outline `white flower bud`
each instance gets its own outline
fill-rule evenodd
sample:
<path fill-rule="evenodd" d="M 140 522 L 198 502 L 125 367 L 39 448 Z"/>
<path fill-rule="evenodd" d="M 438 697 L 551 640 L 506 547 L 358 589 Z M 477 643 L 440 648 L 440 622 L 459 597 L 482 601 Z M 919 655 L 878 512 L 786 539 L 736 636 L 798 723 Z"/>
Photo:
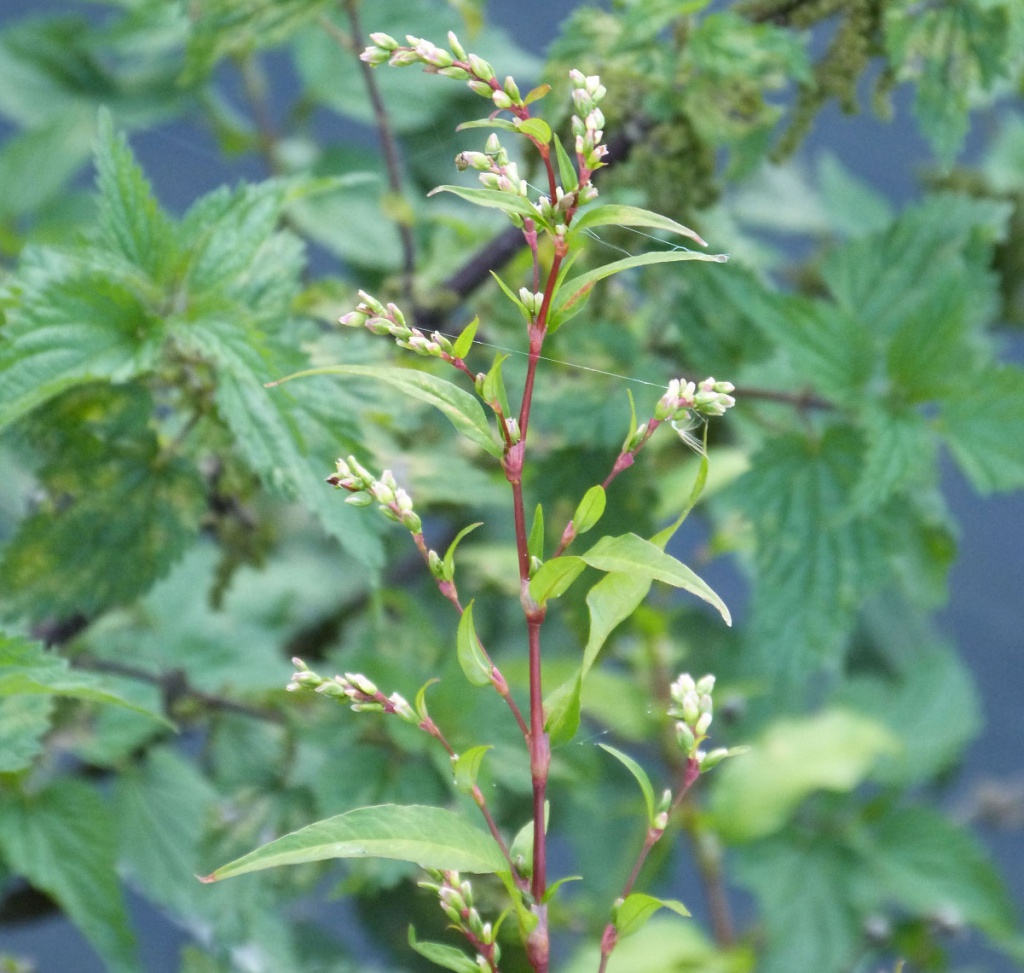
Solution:
<path fill-rule="evenodd" d="M 447 36 L 452 53 L 460 60 L 465 60 L 467 55 L 457 36 L 453 31 L 449 31 Z"/>

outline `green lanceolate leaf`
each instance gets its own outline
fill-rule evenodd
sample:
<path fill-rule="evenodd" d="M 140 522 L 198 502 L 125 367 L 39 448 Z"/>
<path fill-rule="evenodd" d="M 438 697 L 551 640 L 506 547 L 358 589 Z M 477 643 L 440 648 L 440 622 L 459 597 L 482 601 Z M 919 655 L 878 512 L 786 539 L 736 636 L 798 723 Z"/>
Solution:
<path fill-rule="evenodd" d="M 530 597 L 540 605 L 552 598 L 556 598 L 565 593 L 586 567 L 585 562 L 580 558 L 569 555 L 564 555 L 545 562 L 529 582 Z"/>
<path fill-rule="evenodd" d="M 593 528 L 603 516 L 606 505 L 606 496 L 604 488 L 600 485 L 595 485 L 589 489 L 580 502 L 573 516 L 573 524 L 577 535 L 583 534 Z"/>
<path fill-rule="evenodd" d="M 489 208 L 495 208 L 507 213 L 531 218 L 540 223 L 539 215 L 530 202 L 526 199 L 509 192 L 499 190 L 466 188 L 452 185 L 442 185 L 429 192 L 429 196 L 442 192 L 449 192 L 477 205 Z"/>
<path fill-rule="evenodd" d="M 73 921 L 101 957 L 110 973 L 136 973 L 139 966 L 115 865 L 115 830 L 108 806 L 93 787 L 66 777 L 52 783 L 42 792 L 28 796 L 9 794 L 0 800 L 0 851 L 9 867 L 35 887 L 49 895 Z"/>
<path fill-rule="evenodd" d="M 526 321 L 530 321 L 530 314 L 518 296 L 502 279 L 498 274 L 491 270 L 490 273 L 493 278 L 507 298 L 516 306 Z"/>
<path fill-rule="evenodd" d="M 455 358 L 460 359 L 464 359 L 471 349 L 473 342 L 479 323 L 479 317 L 475 316 L 461 332 L 453 344 L 452 353 Z"/>
<path fill-rule="evenodd" d="M 473 620 L 473 601 L 466 607 L 460 619 L 457 635 L 457 650 L 459 663 L 468 681 L 474 686 L 481 687 L 491 684 L 491 667 L 481 647 L 475 631 Z"/>
<path fill-rule="evenodd" d="M 543 119 L 534 117 L 528 119 L 518 124 L 518 131 L 535 139 L 541 144 L 546 145 L 552 140 L 552 131 L 549 125 Z"/>
<path fill-rule="evenodd" d="M 412 949 L 436 965 L 458 973 L 479 973 L 479 966 L 464 953 L 453 947 L 444 944 L 431 942 L 421 942 L 417 940 L 414 927 L 410 924 L 408 934 L 408 942 Z"/>
<path fill-rule="evenodd" d="M 479 402 L 470 394 L 450 383 L 425 372 L 402 368 L 355 365 L 335 365 L 295 373 L 270 385 L 279 385 L 297 378 L 313 375 L 339 375 L 372 379 L 386 383 L 411 396 L 435 407 L 445 415 L 460 433 L 495 457 L 500 457 L 503 451 L 501 445 L 494 440 Z"/>
<path fill-rule="evenodd" d="M 459 544 L 467 535 L 480 526 L 482 526 L 482 522 L 476 522 L 461 529 L 449 546 L 443 558 L 443 563 L 447 579 L 453 579 L 455 574 L 454 561 L 455 552 Z"/>
<path fill-rule="evenodd" d="M 687 250 L 674 250 L 646 253 L 612 262 L 564 282 L 554 302 L 549 322 L 549 333 L 553 333 L 563 324 L 581 311 L 595 283 L 617 273 L 647 265 L 693 260 L 723 263 L 729 258 L 724 254 L 704 254 Z"/>
<path fill-rule="evenodd" d="M 691 592 L 717 609 L 726 623 L 731 625 L 731 615 L 719 596 L 689 568 L 654 544 L 634 534 L 626 534 L 618 537 L 606 537 L 597 542 L 589 551 L 579 557 L 589 565 L 605 572 L 624 573 L 653 580 L 659 580 Z"/>
<path fill-rule="evenodd" d="M 528 537 L 527 546 L 529 555 L 543 561 L 544 555 L 544 518 L 542 505 L 538 504 L 536 508 L 531 528 Z"/>
<path fill-rule="evenodd" d="M 382 805 L 357 809 L 316 823 L 284 836 L 216 870 L 201 881 L 211 882 L 271 867 L 340 858 L 383 858 L 410 862 L 425 868 L 492 874 L 508 867 L 498 845 L 491 836 L 467 824 L 459 815 L 441 808 L 416 805 Z"/>
<path fill-rule="evenodd" d="M 560 181 L 563 189 L 566 193 L 573 192 L 577 189 L 579 184 L 577 172 L 559 137 L 555 134 L 554 141 Z"/>
<path fill-rule="evenodd" d="M 509 119 L 495 117 L 493 118 L 487 118 L 477 119 L 461 123 L 456 127 L 456 131 L 460 131 L 479 128 L 497 129 L 514 133 L 519 132 L 515 124 Z"/>
<path fill-rule="evenodd" d="M 662 899 L 642 893 L 633 893 L 624 899 L 615 911 L 614 924 L 620 938 L 624 938 L 639 931 L 655 913 L 661 909 L 666 908 L 684 917 L 689 917 L 690 913 L 682 903 L 676 900 Z"/>
<path fill-rule="evenodd" d="M 653 787 L 648 776 L 640 764 L 621 751 L 608 745 L 602 743 L 598 745 L 614 757 L 627 768 L 634 777 L 639 785 L 645 801 L 649 826 L 653 824 L 655 813 L 655 799 Z"/>
<path fill-rule="evenodd" d="M 20 637 L 11 637 L 0 634 L 0 697 L 24 695 L 50 695 L 124 707 L 172 727 L 162 714 L 150 710 L 121 695 L 100 676 L 87 672 L 70 669 L 67 660 L 37 643 Z"/>
<path fill-rule="evenodd" d="M 789 819 L 799 804 L 812 793 L 822 790 L 847 792 L 865 780 L 881 757 L 899 751 L 899 742 L 884 726 L 869 717 L 836 708 L 812 717 L 775 723 L 754 747 L 755 759 L 727 763 L 718 771 L 711 806 L 716 828 L 726 840 L 740 842 L 766 836 L 779 830 Z"/>
<path fill-rule="evenodd" d="M 503 380 L 502 371 L 503 362 L 510 356 L 499 352 L 495 358 L 491 368 L 487 373 L 483 382 L 480 393 L 482 399 L 492 407 L 497 406 L 505 417 L 511 416 L 508 399 Z"/>
<path fill-rule="evenodd" d="M 572 233 L 600 226 L 610 225 L 623 226 L 641 226 L 664 230 L 693 240 L 702 246 L 707 246 L 706 242 L 693 230 L 669 218 L 648 210 L 633 206 L 618 204 L 603 204 L 584 211 L 572 224 Z"/>
<path fill-rule="evenodd" d="M 465 793 L 470 793 L 476 785 L 477 780 L 483 760 L 487 752 L 493 748 L 488 745 L 474 747 L 459 755 L 454 764 L 455 783 L 459 790 Z"/>

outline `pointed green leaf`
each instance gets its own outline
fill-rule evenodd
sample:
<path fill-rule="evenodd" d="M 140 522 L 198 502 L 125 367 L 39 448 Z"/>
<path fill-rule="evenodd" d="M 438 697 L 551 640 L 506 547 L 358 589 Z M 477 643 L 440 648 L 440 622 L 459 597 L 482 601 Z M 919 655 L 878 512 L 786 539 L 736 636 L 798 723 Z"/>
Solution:
<path fill-rule="evenodd" d="M 560 139 L 556 134 L 554 138 L 560 183 L 566 193 L 574 192 L 579 186 L 578 175 L 574 166 Z"/>
<path fill-rule="evenodd" d="M 499 190 L 466 188 L 452 185 L 442 185 L 432 190 L 428 196 L 443 192 L 449 192 L 477 205 L 488 208 L 495 208 L 507 213 L 532 218 L 536 222 L 540 222 L 539 214 L 528 200 L 512 193 Z"/>
<path fill-rule="evenodd" d="M 487 404 L 492 405 L 496 404 L 501 410 L 503 416 L 507 417 L 511 414 L 502 375 L 502 363 L 510 356 L 502 353 L 498 353 L 482 384 L 480 395 Z"/>
<path fill-rule="evenodd" d="M 634 534 L 628 534 L 617 537 L 603 537 L 587 552 L 579 557 L 589 565 L 605 572 L 623 573 L 664 582 L 691 592 L 717 609 L 726 623 L 731 625 L 731 617 L 728 609 L 716 593 L 689 568 L 660 549 L 657 545 Z"/>
<path fill-rule="evenodd" d="M 530 595 L 533 600 L 542 605 L 550 599 L 558 597 L 565 593 L 582 572 L 586 565 L 582 559 L 568 554 L 545 561 L 530 581 L 529 586 Z"/>
<path fill-rule="evenodd" d="M 573 232 L 605 225 L 628 226 L 641 226 L 664 230 L 693 240 L 702 246 L 707 246 L 706 242 L 693 230 L 669 218 L 648 210 L 633 206 L 620 204 L 603 204 L 586 210 L 573 221 L 572 228 Z"/>
<path fill-rule="evenodd" d="M 508 894 L 513 906 L 522 939 L 525 941 L 529 934 L 537 926 L 539 919 L 538 915 L 527 906 L 524 900 L 523 893 L 515 882 L 510 871 L 506 870 L 497 873 Z"/>
<path fill-rule="evenodd" d="M 460 131 L 479 128 L 486 128 L 502 130 L 516 133 L 518 130 L 515 124 L 509 119 L 498 117 L 489 117 L 469 121 L 461 123 L 456 127 L 456 131 Z"/>
<path fill-rule="evenodd" d="M 454 578 L 454 554 L 462 539 L 478 527 L 482 526 L 482 522 L 477 522 L 466 526 L 460 530 L 449 546 L 443 558 L 443 563 L 446 573 L 449 578 Z"/>
<path fill-rule="evenodd" d="M 482 687 L 491 684 L 491 666 L 483 652 L 476 634 L 472 616 L 473 602 L 469 602 L 460 619 L 457 635 L 457 652 L 460 665 L 467 679 L 472 686 Z"/>
<path fill-rule="evenodd" d="M 594 527 L 602 517 L 606 506 L 606 496 L 604 488 L 600 485 L 595 485 L 588 490 L 577 507 L 573 517 L 573 524 L 577 535 L 585 533 Z"/>
<path fill-rule="evenodd" d="M 465 793 L 470 793 L 476 785 L 478 776 L 483 759 L 487 752 L 494 747 L 485 745 L 471 748 L 458 756 L 458 758 L 454 763 L 454 772 L 456 785 L 459 790 Z"/>
<path fill-rule="evenodd" d="M 436 683 L 441 681 L 436 677 L 429 680 L 419 689 L 415 698 L 415 711 L 422 721 L 429 719 L 429 714 L 426 705 L 426 693 L 429 688 Z"/>
<path fill-rule="evenodd" d="M 169 727 L 174 727 L 162 714 L 141 706 L 120 694 L 99 675 L 70 668 L 67 660 L 37 643 L 20 637 L 10 637 L 0 634 L 0 697 L 20 695 L 48 695 L 120 706 L 144 715 Z"/>
<path fill-rule="evenodd" d="M 529 555 L 543 561 L 544 555 L 544 544 L 545 534 L 543 508 L 539 503 L 536 508 L 531 528 L 528 537 L 527 547 Z"/>
<path fill-rule="evenodd" d="M 530 136 L 545 146 L 551 141 L 552 135 L 552 131 L 549 125 L 541 118 L 534 117 L 521 122 L 518 126 L 518 131 L 523 134 Z"/>
<path fill-rule="evenodd" d="M 523 99 L 523 103 L 527 105 L 534 103 L 544 97 L 551 90 L 551 86 L 545 83 L 533 88 Z"/>
<path fill-rule="evenodd" d="M 642 893 L 634 893 L 625 898 L 616 910 L 614 924 L 620 938 L 624 938 L 638 932 L 659 909 L 666 908 L 684 917 L 689 917 L 690 913 L 682 903 L 676 900 L 662 899 Z"/>
<path fill-rule="evenodd" d="M 452 355 L 458 359 L 464 359 L 471 349 L 473 342 L 479 323 L 479 317 L 475 316 L 461 332 L 453 344 Z"/>
<path fill-rule="evenodd" d="M 454 947 L 443 944 L 431 942 L 421 942 L 417 940 L 414 927 L 410 924 L 408 934 L 408 942 L 412 949 L 436 965 L 458 973 L 480 973 L 478 965 L 464 953 Z"/>
<path fill-rule="evenodd" d="M 114 822 L 104 801 L 93 787 L 77 780 L 62 777 L 40 792 L 27 797 L 11 793 L 0 799 L 0 852 L 11 869 L 53 899 L 82 932 L 112 973 L 137 973 L 139 964 L 116 869 Z"/>
<path fill-rule="evenodd" d="M 626 754 L 611 746 L 600 742 L 599 746 L 618 760 L 627 768 L 637 781 L 643 795 L 646 807 L 648 820 L 648 826 L 652 825 L 655 817 L 655 799 L 653 787 L 648 776 L 640 764 Z"/>
<path fill-rule="evenodd" d="M 544 700 L 545 726 L 552 747 L 561 746 L 571 741 L 579 728 L 581 716 L 582 675 L 578 674 L 575 678 L 568 681 L 549 694 Z"/>
<path fill-rule="evenodd" d="M 692 260 L 721 263 L 727 262 L 728 258 L 725 254 L 704 254 L 684 249 L 652 252 L 629 257 L 609 263 L 564 282 L 554 302 L 549 323 L 549 333 L 553 333 L 563 324 L 582 310 L 590 291 L 597 282 L 615 274 L 640 267 L 658 264 Z"/>
<path fill-rule="evenodd" d="M 299 372 L 269 384 L 277 386 L 297 378 L 314 375 L 340 375 L 373 379 L 393 386 L 403 393 L 433 406 L 443 413 L 461 434 L 484 449 L 493 456 L 500 457 L 503 451 L 501 445 L 493 439 L 485 416 L 479 403 L 473 396 L 454 385 L 428 373 L 406 368 L 354 365 L 334 365 Z"/>
<path fill-rule="evenodd" d="M 203 882 L 212 882 L 254 871 L 285 865 L 339 858 L 383 858 L 411 862 L 425 868 L 482 873 L 498 872 L 508 867 L 500 848 L 491 836 L 466 823 L 461 816 L 442 808 L 416 805 L 383 805 L 356 809 L 311 825 L 276 840 L 216 870 L 204 878 Z"/>
<path fill-rule="evenodd" d="M 96 163 L 99 192 L 98 223 L 104 244 L 155 280 L 159 280 L 167 264 L 174 235 L 170 220 L 161 210 L 123 135 L 115 133 L 111 114 L 104 108 L 99 115 Z"/>

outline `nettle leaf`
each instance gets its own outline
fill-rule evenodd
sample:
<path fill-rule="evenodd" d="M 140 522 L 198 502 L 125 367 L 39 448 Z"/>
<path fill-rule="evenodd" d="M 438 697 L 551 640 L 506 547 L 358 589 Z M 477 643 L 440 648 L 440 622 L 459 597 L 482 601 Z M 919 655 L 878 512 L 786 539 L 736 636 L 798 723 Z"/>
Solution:
<path fill-rule="evenodd" d="M 661 909 L 666 908 L 686 918 L 691 914 L 682 903 L 676 900 L 659 898 L 642 893 L 633 893 L 625 898 L 615 911 L 615 926 L 620 938 L 628 937 L 640 931 L 654 914 Z"/>
<path fill-rule="evenodd" d="M 162 456 L 154 434 L 134 428 L 124 439 L 108 443 L 106 455 L 93 465 L 82 464 L 67 485 L 68 492 L 23 520 L 0 554 L 0 587 L 6 612 L 38 618 L 84 614 L 90 617 L 108 608 L 130 602 L 166 574 L 197 538 L 206 506 L 205 487 L 194 465 L 180 458 Z"/>
<path fill-rule="evenodd" d="M 691 260 L 721 263 L 728 261 L 728 256 L 724 254 L 705 254 L 683 249 L 652 252 L 629 257 L 607 264 L 563 282 L 558 289 L 558 295 L 552 303 L 552 312 L 549 319 L 548 331 L 553 334 L 556 330 L 582 310 L 595 283 L 612 275 L 640 267 L 657 264 Z"/>
<path fill-rule="evenodd" d="M 1013 936 L 1017 928 L 1014 904 L 1005 885 L 985 851 L 968 831 L 926 806 L 895 808 L 869 824 L 870 836 L 864 847 L 880 898 L 894 899 L 903 907 L 924 915 L 951 913 L 983 931 L 997 941 Z"/>
<path fill-rule="evenodd" d="M 0 387 L 0 427 L 7 425 L 69 388 L 96 380 L 124 380 L 149 367 L 163 338 L 163 326 L 131 289 L 113 281 L 99 279 L 85 272 L 56 279 L 43 275 L 24 290 L 16 304 L 8 311 L 6 323 L 0 332 L 0 373 L 5 377 Z"/>
<path fill-rule="evenodd" d="M 1024 452 L 1019 443 L 1020 431 L 1024 426 L 1024 370 L 1011 365 L 997 365 L 962 377 L 962 391 L 944 403 L 940 421 L 940 430 L 959 465 L 977 490 L 982 492 L 1007 491 L 1024 486 Z"/>
<path fill-rule="evenodd" d="M 851 503 L 856 511 L 866 514 L 879 508 L 893 496 L 913 489 L 932 485 L 936 478 L 937 438 L 934 431 L 919 412 L 907 409 L 893 411 L 883 408 L 874 408 L 869 404 L 865 409 L 864 425 L 865 453 L 860 478 L 851 495 Z"/>
<path fill-rule="evenodd" d="M 726 841 L 742 842 L 770 835 L 783 827 L 801 802 L 812 793 L 822 790 L 844 792 L 852 790 L 867 778 L 881 757 L 898 752 L 900 743 L 883 725 L 870 717 L 845 710 L 833 709 L 808 718 L 775 722 L 753 747 L 756 758 L 740 762 L 728 762 L 716 771 L 711 807 L 717 829 Z"/>
<path fill-rule="evenodd" d="M 580 557 L 586 564 L 599 570 L 620 574 L 625 573 L 654 580 L 658 580 L 688 591 L 710 604 L 718 610 L 726 624 L 731 624 L 731 616 L 727 607 L 717 594 L 690 569 L 680 561 L 664 552 L 659 546 L 634 534 L 627 534 L 617 537 L 604 537 Z"/>
<path fill-rule="evenodd" d="M 795 970 L 814 970 L 821 973 L 839 973 L 850 968 L 863 944 L 863 918 L 851 901 L 850 888 L 864 888 L 869 878 L 855 855 L 837 843 L 822 839 L 808 841 L 804 836 L 787 833 L 777 838 L 757 842 L 734 851 L 736 880 L 756 897 L 765 925 L 767 948 L 757 968 L 765 973 L 790 973 Z"/>
<path fill-rule="evenodd" d="M 356 365 L 334 365 L 296 373 L 273 384 L 278 385 L 296 378 L 314 375 L 340 375 L 367 378 L 389 384 L 405 394 L 435 407 L 449 419 L 460 434 L 480 446 L 493 456 L 500 457 L 503 451 L 502 446 L 493 438 L 482 408 L 475 397 L 456 386 L 429 373 L 406 368 Z"/>
<path fill-rule="evenodd" d="M 10 867 L 37 888 L 51 896 L 78 927 L 112 973 L 133 973 L 140 968 L 116 870 L 114 823 L 105 802 L 93 787 L 68 777 L 52 782 L 44 791 L 31 795 L 9 794 L 0 800 L 0 850 Z"/>
<path fill-rule="evenodd" d="M 35 760 L 45 749 L 45 736 L 51 728 L 51 719 L 55 705 L 54 697 L 39 695 L 0 696 L 0 773 L 16 773 L 30 768 Z"/>
<path fill-rule="evenodd" d="M 153 280 L 161 280 L 171 257 L 174 237 L 171 221 L 159 206 L 141 169 L 135 160 L 124 135 L 115 132 L 109 111 L 102 110 L 99 115 L 96 164 L 99 195 L 97 215 L 101 241 L 107 249 L 122 256 L 130 264 L 141 269 Z"/>
<path fill-rule="evenodd" d="M 101 676 L 87 672 L 71 670 L 66 659 L 47 649 L 41 644 L 19 637 L 11 637 L 0 634 L 0 697 L 24 695 L 44 695 L 78 699 L 124 707 L 171 727 L 163 715 L 120 694 Z"/>
<path fill-rule="evenodd" d="M 950 165 L 963 145 L 969 126 L 969 113 L 978 97 L 1012 69 L 1014 53 L 1010 20 L 1011 5 L 968 0 L 955 6 L 927 8 L 908 18 L 903 7 L 887 8 L 883 19 L 885 45 L 899 81 L 916 81 L 915 112 L 922 130 L 943 164 Z"/>
<path fill-rule="evenodd" d="M 508 867 L 498 845 L 491 836 L 466 823 L 460 816 L 442 808 L 416 805 L 383 805 L 356 809 L 312 825 L 278 839 L 216 870 L 201 880 L 211 882 L 271 867 L 338 858 L 384 858 L 411 862 L 425 868 L 494 874 Z"/>

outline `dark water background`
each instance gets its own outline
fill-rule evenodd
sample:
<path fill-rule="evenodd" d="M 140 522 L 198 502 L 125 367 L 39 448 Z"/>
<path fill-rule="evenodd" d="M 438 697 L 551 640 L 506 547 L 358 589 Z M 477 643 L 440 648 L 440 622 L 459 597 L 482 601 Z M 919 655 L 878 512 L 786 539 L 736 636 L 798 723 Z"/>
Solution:
<path fill-rule="evenodd" d="M 949 603 L 939 616 L 940 631 L 958 645 L 975 678 L 987 721 L 955 782 L 941 798 L 943 806 L 968 814 L 979 791 L 1006 798 L 1015 827 L 985 825 L 975 828 L 995 858 L 1018 903 L 1024 903 L 1024 663 L 1021 652 L 1024 617 L 1024 495 L 978 497 L 949 462 L 945 474 L 946 496 L 961 531 L 958 560 L 951 574 Z M 811 160 L 824 151 L 832 152 L 848 169 L 901 206 L 918 196 L 917 177 L 927 167 L 930 153 L 916 131 L 904 98 L 889 125 L 867 115 L 848 117 L 831 108 L 824 110 L 804 151 Z M 132 144 L 162 203 L 173 212 L 182 212 L 196 197 L 222 183 L 266 176 L 258 160 L 227 166 L 207 132 L 182 122 L 132 137 Z M 56 917 L 0 931 L 0 949 L 33 958 L 39 973 L 104 973 L 103 966 L 70 923 Z M 521 45 L 539 52 L 567 13 L 581 5 L 575 0 L 512 0 L 489 4 L 488 21 L 505 26 Z M 144 901 L 130 900 L 145 973 L 174 973 L 178 967 L 177 953 L 187 937 Z M 8 23 L 26 15 L 68 11 L 83 14 L 88 5 L 42 0 L 0 0 L 0 23 Z M 1011 973 L 1015 966 L 965 937 L 954 945 L 954 954 L 965 967 L 997 973 Z M 344 928 L 346 940 L 359 933 L 347 922 L 344 903 L 310 906 L 336 929 Z M 1006 338 L 1006 359 L 1024 364 L 1024 335 Z M 365 6 L 366 28 L 372 30 L 372 3 Z M 287 95 L 288 76 L 274 77 L 272 86 L 281 83 Z M 0 121 L 0 138 L 9 133 Z"/>

